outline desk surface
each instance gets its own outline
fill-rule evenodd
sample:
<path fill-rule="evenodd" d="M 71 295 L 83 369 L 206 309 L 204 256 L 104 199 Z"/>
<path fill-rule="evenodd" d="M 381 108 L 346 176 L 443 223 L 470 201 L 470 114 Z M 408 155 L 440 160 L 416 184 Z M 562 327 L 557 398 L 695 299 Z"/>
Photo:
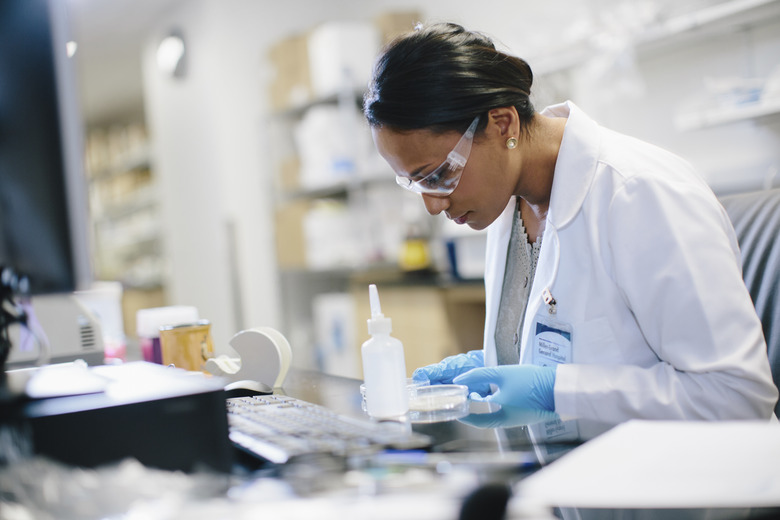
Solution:
<path fill-rule="evenodd" d="M 520 481 L 586 442 L 611 430 L 617 425 L 601 424 L 588 421 L 563 421 L 555 414 L 536 414 L 528 411 L 504 410 L 498 413 L 473 414 L 457 420 L 428 424 L 413 424 L 413 430 L 432 436 L 434 444 L 428 458 L 436 464 L 446 460 L 450 467 L 468 468 L 479 485 L 501 484 L 516 488 Z M 297 370 L 292 372 L 283 386 L 283 393 L 295 397 L 326 406 L 341 413 L 356 416 L 366 416 L 361 408 L 360 381 L 317 373 Z M 665 518 L 677 516 L 730 518 L 771 517 L 780 513 L 779 509 L 743 508 L 719 508 L 712 509 L 690 508 L 626 509 L 621 505 L 621 509 L 609 510 L 590 508 L 558 511 L 559 516 L 578 518 L 629 517 L 654 517 Z M 379 464 L 400 465 L 417 463 L 401 457 L 392 457 L 379 459 Z M 630 479 L 631 468 L 626 467 L 619 472 Z M 620 461 L 604 461 L 618 466 Z M 730 467 L 725 459 L 721 467 Z M 681 448 L 669 444 L 669 448 Z"/>
<path fill-rule="evenodd" d="M 29 510 L 51 512 L 54 517 L 81 517 L 85 499 L 100 505 L 105 497 L 116 496 L 110 510 L 97 511 L 94 518 L 116 515 L 115 509 L 146 504 L 160 512 L 161 488 L 175 503 L 170 516 L 158 515 L 153 518 L 254 518 L 258 517 L 311 518 L 419 518 L 424 519 L 491 518 L 483 500 L 493 503 L 509 498 L 508 489 L 523 490 L 522 483 L 529 475 L 541 476 L 550 464 L 582 444 L 583 440 L 609 430 L 611 426 L 562 422 L 553 414 L 504 413 L 475 414 L 456 420 L 427 424 L 413 424 L 413 428 L 434 438 L 432 451 L 416 458 L 392 453 L 362 459 L 285 465 L 274 468 L 244 469 L 230 477 L 229 501 L 224 498 L 224 480 L 206 482 L 202 476 L 184 477 L 178 473 L 166 473 L 123 466 L 94 469 L 98 476 L 84 470 L 70 471 L 61 467 L 25 464 L 5 467 L 0 463 L 0 510 L 9 496 L 33 501 Z M 319 404 L 346 415 L 363 417 L 360 381 L 303 370 L 292 370 L 281 388 L 283 394 Z M 678 517 L 725 518 L 772 517 L 780 511 L 750 508 L 720 509 L 558 509 L 554 515 L 565 518 L 663 518 Z M 509 502 L 511 513 L 506 518 L 554 518 L 549 510 L 523 510 L 527 497 L 515 496 Z M 57 500 L 44 505 L 34 502 L 42 495 L 33 493 L 44 477 L 58 491 Z M 613 457 L 612 463 L 626 479 L 631 479 L 632 467 L 620 467 Z M 474 505 L 475 516 L 462 513 Z"/>
<path fill-rule="evenodd" d="M 442 452 L 500 452 L 524 450 L 531 452 L 538 449 L 544 424 L 560 423 L 557 414 L 522 410 L 507 410 L 496 413 L 486 413 L 472 414 L 459 420 L 431 423 L 413 424 L 413 429 L 432 436 L 434 440 L 434 450 Z M 328 407 L 336 412 L 355 417 L 367 417 L 361 408 L 362 398 L 359 388 L 362 381 L 312 371 L 291 370 L 282 387 L 281 393 Z M 544 444 L 557 446 L 555 453 L 559 454 L 609 429 L 613 425 L 590 424 L 578 424 L 577 428 L 560 431 L 555 435 L 544 435 L 548 439 Z M 535 444 L 529 437 L 529 424 L 536 424 L 537 433 Z"/>

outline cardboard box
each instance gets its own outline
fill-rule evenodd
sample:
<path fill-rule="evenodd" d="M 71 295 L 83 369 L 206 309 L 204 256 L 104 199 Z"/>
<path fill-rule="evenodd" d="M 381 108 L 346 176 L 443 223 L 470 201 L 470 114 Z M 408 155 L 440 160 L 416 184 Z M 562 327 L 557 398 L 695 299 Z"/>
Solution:
<path fill-rule="evenodd" d="M 269 87 L 272 107 L 276 110 L 283 110 L 302 105 L 312 100 L 313 96 L 309 66 L 307 34 L 300 34 L 283 39 L 270 49 L 269 56 L 275 75 Z"/>
<path fill-rule="evenodd" d="M 306 267 L 306 252 L 303 227 L 303 221 L 309 210 L 310 205 L 308 201 L 292 201 L 277 208 L 275 222 L 275 238 L 277 258 L 280 269 L 302 269 Z"/>
<path fill-rule="evenodd" d="M 401 11 L 397 12 L 390 12 L 382 14 L 374 19 L 374 23 L 379 32 L 382 45 L 385 45 L 397 37 L 408 32 L 413 31 L 416 24 L 421 22 L 423 18 L 422 13 L 418 11 Z"/>
<path fill-rule="evenodd" d="M 300 160 L 296 157 L 290 156 L 280 161 L 279 167 L 277 171 L 277 186 L 278 190 L 284 193 L 289 193 L 297 191 L 301 188 L 300 177 Z"/>

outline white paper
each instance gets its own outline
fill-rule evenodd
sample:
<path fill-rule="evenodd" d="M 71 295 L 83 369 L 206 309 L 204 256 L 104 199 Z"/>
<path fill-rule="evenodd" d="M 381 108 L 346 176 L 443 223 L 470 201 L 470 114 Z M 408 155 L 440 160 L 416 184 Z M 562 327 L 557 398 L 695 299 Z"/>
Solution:
<path fill-rule="evenodd" d="M 776 422 L 700 422 L 630 421 L 619 426 L 573 450 L 568 454 L 520 482 L 515 496 L 520 500 L 527 500 L 551 506 L 593 508 L 671 508 L 758 507 L 780 506 L 780 426 Z"/>

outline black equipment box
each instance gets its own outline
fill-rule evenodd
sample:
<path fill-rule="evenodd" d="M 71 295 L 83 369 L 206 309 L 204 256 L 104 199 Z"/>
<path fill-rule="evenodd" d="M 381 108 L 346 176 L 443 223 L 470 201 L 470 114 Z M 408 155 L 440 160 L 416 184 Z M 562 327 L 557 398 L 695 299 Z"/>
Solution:
<path fill-rule="evenodd" d="M 29 435 L 33 452 L 69 464 L 85 467 L 94 467 L 133 457 L 146 466 L 169 470 L 230 472 L 232 465 L 233 449 L 229 439 L 224 384 L 221 379 L 145 362 L 135 362 L 122 365 L 90 367 L 90 377 L 97 376 L 105 381 L 104 389 L 83 394 L 19 400 L 1 414 L 19 426 L 23 435 Z"/>

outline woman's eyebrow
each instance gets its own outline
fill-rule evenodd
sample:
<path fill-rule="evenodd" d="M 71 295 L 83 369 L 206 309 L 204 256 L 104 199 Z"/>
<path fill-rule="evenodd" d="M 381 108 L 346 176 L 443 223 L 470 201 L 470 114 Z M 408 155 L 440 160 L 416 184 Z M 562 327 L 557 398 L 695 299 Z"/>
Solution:
<path fill-rule="evenodd" d="M 427 164 L 420 167 L 409 173 L 408 172 L 409 177 L 413 177 L 418 175 L 424 170 L 430 167 L 430 164 Z"/>

